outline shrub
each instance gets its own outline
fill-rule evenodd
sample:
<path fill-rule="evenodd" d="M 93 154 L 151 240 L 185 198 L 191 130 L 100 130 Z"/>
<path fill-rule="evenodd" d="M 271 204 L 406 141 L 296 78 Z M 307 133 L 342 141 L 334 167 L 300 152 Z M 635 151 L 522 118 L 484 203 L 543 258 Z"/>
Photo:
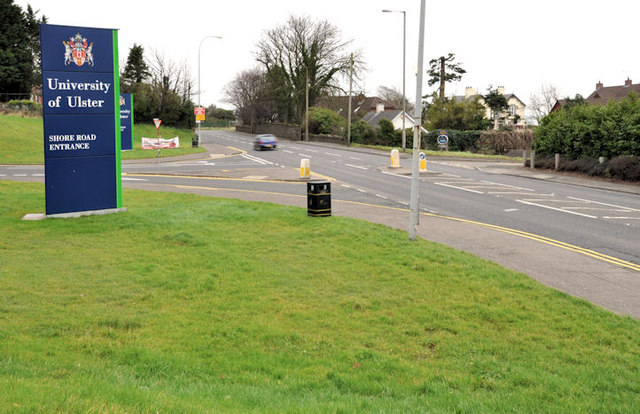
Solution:
<path fill-rule="evenodd" d="M 610 175 L 613 177 L 628 181 L 640 181 L 640 157 L 628 156 L 623 156 L 615 157 L 609 161 L 607 167 Z"/>
<path fill-rule="evenodd" d="M 365 121 L 359 120 L 361 121 L 352 122 L 351 127 L 351 142 L 355 143 L 366 144 L 370 144 L 374 136 L 374 132 L 370 124 Z"/>
<path fill-rule="evenodd" d="M 478 149 L 478 140 L 482 131 L 467 131 L 447 130 L 449 139 L 448 145 L 448 149 L 452 151 L 459 151 L 476 152 Z M 439 149 L 437 139 L 439 132 L 438 130 L 432 130 L 423 138 L 424 148 L 435 150 Z"/>
<path fill-rule="evenodd" d="M 313 107 L 309 109 L 309 132 L 315 134 L 324 134 L 340 136 L 344 136 L 344 118 L 339 115 L 335 112 L 326 108 Z"/>
<path fill-rule="evenodd" d="M 516 149 L 530 149 L 535 137 L 534 133 L 528 129 L 524 131 L 482 131 L 478 140 L 477 145 L 479 151 L 484 153 L 504 155 L 511 150 Z"/>
<path fill-rule="evenodd" d="M 36 113 L 42 113 L 42 105 L 36 102 L 29 100 L 10 100 L 5 104 L 5 108 L 10 111 L 20 111 Z"/>
<path fill-rule="evenodd" d="M 584 104 L 576 105 L 548 115 L 542 119 L 540 124 L 536 131 L 535 150 L 541 153 L 552 154 L 558 153 L 566 157 L 573 159 L 605 157 L 610 158 L 623 155 L 634 156 L 640 156 L 640 101 L 633 91 L 628 97 L 620 102 L 611 102 L 605 106 L 591 106 Z"/>
<path fill-rule="evenodd" d="M 640 181 L 640 157 L 630 156 L 625 155 L 606 160 L 602 164 L 595 158 L 584 158 L 576 160 L 561 159 L 559 165 L 559 170 L 562 171 L 574 172 L 596 177 L 611 178 L 629 181 Z M 547 169 L 555 169 L 555 156 L 542 155 L 536 157 L 536 168 Z"/>

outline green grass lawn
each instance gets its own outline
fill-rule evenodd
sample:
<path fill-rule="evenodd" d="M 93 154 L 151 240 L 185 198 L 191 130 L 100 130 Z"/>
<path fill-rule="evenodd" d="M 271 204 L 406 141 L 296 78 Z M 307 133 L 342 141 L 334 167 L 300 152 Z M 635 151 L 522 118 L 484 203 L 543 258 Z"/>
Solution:
<path fill-rule="evenodd" d="M 0 115 L 0 144 L 3 148 L 0 152 L 0 164 L 40 164 L 44 162 L 43 126 L 41 117 L 34 118 L 8 115 Z M 164 157 L 204 152 L 205 148 L 191 148 L 191 142 L 194 135 L 193 131 L 186 129 L 178 129 L 162 126 L 160 130 L 162 138 L 172 138 L 176 136 L 180 137 L 181 148 L 175 149 L 162 149 L 159 156 Z M 122 152 L 122 159 L 130 159 L 153 158 L 157 156 L 157 150 L 141 150 L 141 137 L 156 138 L 156 128 L 151 124 L 134 124 L 134 150 Z"/>
<path fill-rule="evenodd" d="M 0 334 L 0 412 L 352 412 L 636 412 L 640 404 L 640 326 L 637 320 L 621 317 L 541 285 L 526 277 L 479 258 L 422 240 L 409 242 L 405 232 L 342 217 L 309 218 L 304 209 L 197 196 L 124 190 L 124 203 L 129 212 L 102 216 L 29 222 L 19 220 L 24 214 L 44 211 L 43 184 L 0 181 Z"/>

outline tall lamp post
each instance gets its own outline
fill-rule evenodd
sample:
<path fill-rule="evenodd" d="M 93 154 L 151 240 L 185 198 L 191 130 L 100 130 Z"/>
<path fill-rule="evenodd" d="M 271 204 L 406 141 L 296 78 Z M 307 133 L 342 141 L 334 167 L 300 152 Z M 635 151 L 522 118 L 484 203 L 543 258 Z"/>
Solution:
<path fill-rule="evenodd" d="M 402 88 L 403 98 L 402 131 L 402 152 L 406 152 L 406 130 L 405 126 L 406 110 L 405 82 L 406 64 L 406 11 L 396 10 L 386 10 L 386 9 L 381 12 L 388 13 L 403 13 L 403 81 Z"/>
<path fill-rule="evenodd" d="M 198 55 L 198 105 L 200 108 L 201 104 L 201 83 L 200 70 L 201 52 L 202 44 L 207 38 L 211 38 L 222 39 L 222 37 L 220 36 L 206 36 L 201 39 L 201 40 L 199 44 Z M 201 134 L 200 125 L 202 123 L 198 123 L 198 146 L 200 146 L 200 138 Z"/>

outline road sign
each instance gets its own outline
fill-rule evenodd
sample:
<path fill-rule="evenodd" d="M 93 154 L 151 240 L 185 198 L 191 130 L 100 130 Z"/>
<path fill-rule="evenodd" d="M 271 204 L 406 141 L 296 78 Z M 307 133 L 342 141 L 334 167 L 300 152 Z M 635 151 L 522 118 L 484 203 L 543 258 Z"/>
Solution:
<path fill-rule="evenodd" d="M 424 152 L 420 152 L 419 154 L 419 158 L 422 160 L 426 159 L 426 154 Z"/>
<path fill-rule="evenodd" d="M 438 135 L 437 142 L 439 147 L 443 149 L 447 149 L 448 147 L 448 143 L 449 139 L 447 134 L 445 133 L 448 131 L 438 131 L 442 134 Z M 441 133 L 444 132 L 444 134 Z"/>
<path fill-rule="evenodd" d="M 197 122 L 205 121 L 205 108 L 203 107 L 194 107 L 194 111 L 195 117 Z"/>
<path fill-rule="evenodd" d="M 155 118 L 153 119 L 156 130 L 160 130 L 159 129 L 162 122 L 162 120 L 158 118 Z"/>

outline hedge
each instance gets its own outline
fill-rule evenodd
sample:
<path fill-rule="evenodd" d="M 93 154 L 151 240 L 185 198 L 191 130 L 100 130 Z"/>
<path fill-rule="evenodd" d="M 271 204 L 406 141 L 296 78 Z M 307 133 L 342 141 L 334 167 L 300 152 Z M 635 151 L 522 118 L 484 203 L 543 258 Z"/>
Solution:
<path fill-rule="evenodd" d="M 600 106 L 581 104 L 552 113 L 542 119 L 540 124 L 536 131 L 536 140 L 533 147 L 537 152 L 545 154 L 560 154 L 566 158 L 575 159 L 604 157 L 610 159 L 619 156 L 640 156 L 640 101 L 636 94 L 632 92 L 629 97 L 619 102 L 611 102 L 605 106 Z"/>

